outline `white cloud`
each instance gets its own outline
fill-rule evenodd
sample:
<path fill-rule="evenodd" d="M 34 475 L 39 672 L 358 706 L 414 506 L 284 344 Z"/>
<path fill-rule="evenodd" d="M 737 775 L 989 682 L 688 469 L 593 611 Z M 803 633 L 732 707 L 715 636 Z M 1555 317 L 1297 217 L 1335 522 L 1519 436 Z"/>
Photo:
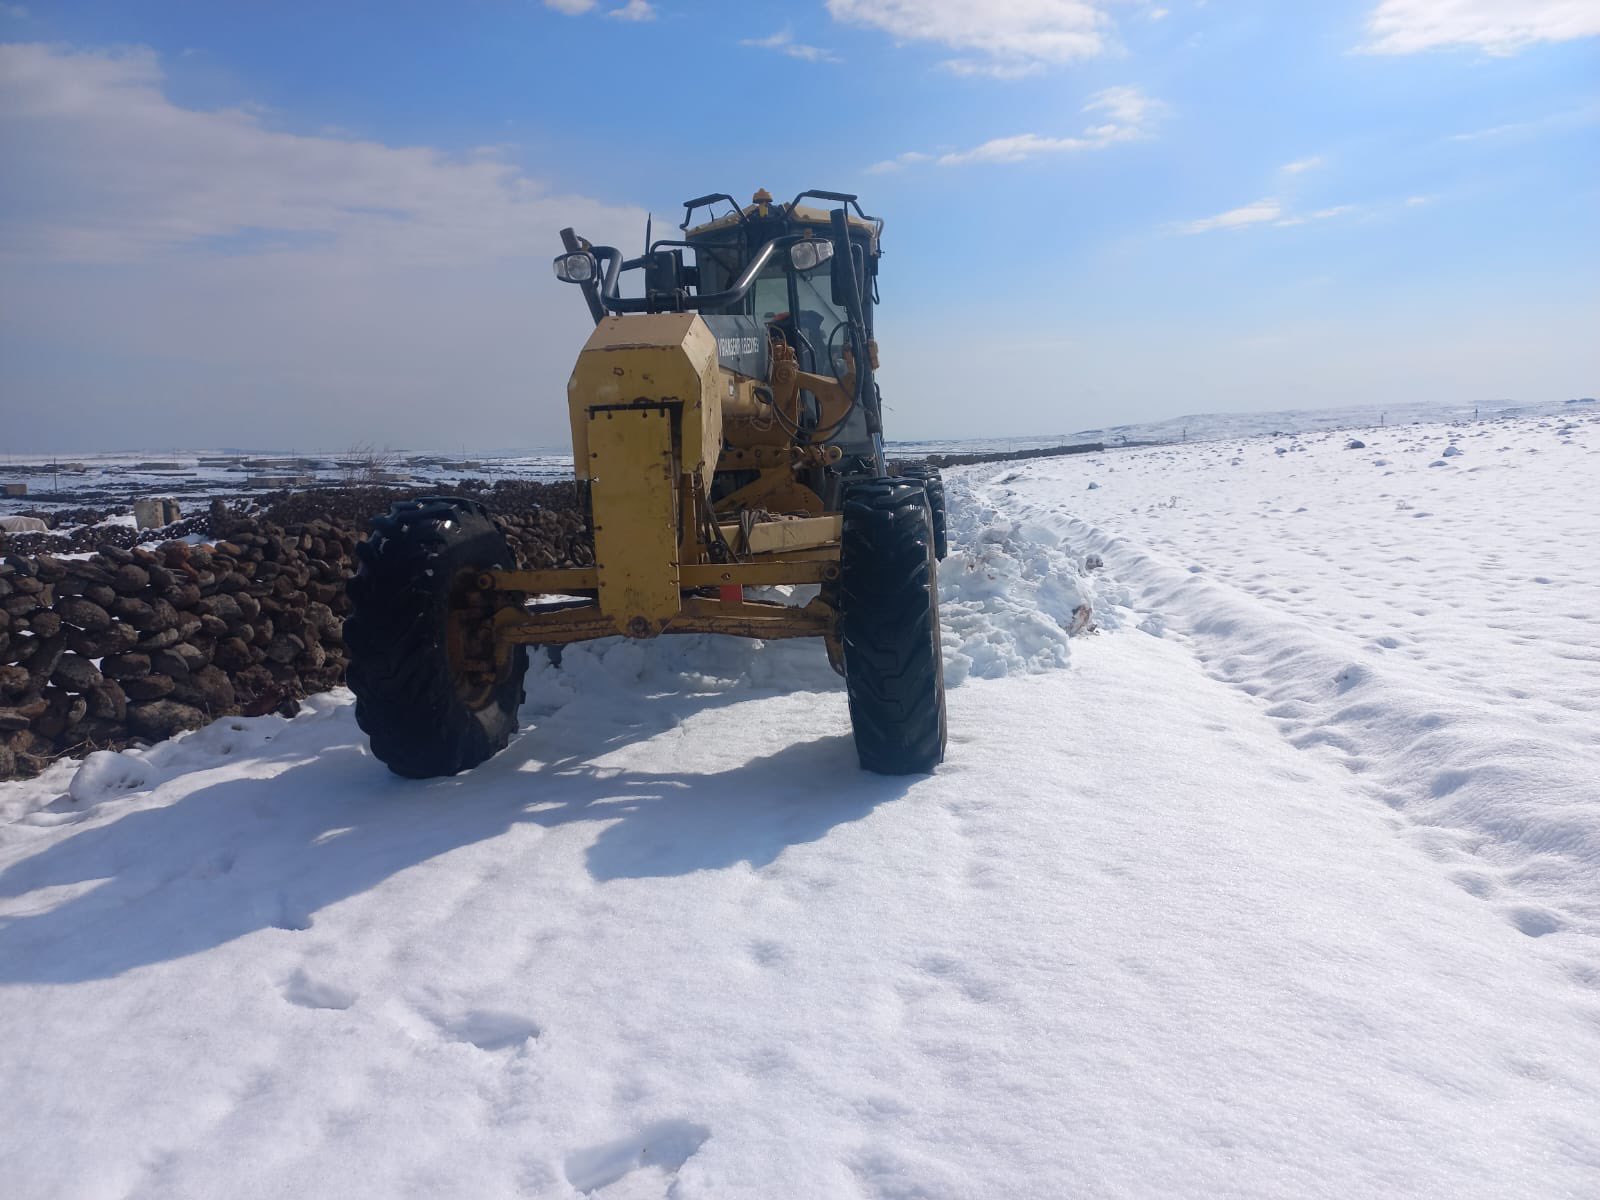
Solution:
<path fill-rule="evenodd" d="M 1368 41 L 1362 48 L 1372 53 L 1407 54 L 1448 47 L 1475 47 L 1488 55 L 1507 56 L 1540 42 L 1558 42 L 1600 35 L 1600 5 L 1591 0 L 1383 0 L 1367 17 Z"/>
<path fill-rule="evenodd" d="M 792 31 L 785 29 L 764 38 L 741 40 L 740 45 L 774 50 L 789 57 L 804 61 L 836 63 L 843 61 L 830 50 L 812 45 L 796 42 L 793 37 Z"/>
<path fill-rule="evenodd" d="M 907 166 L 919 164 L 933 159 L 932 155 L 920 152 L 912 151 L 903 153 L 893 158 L 878 162 L 867 168 L 868 173 L 883 174 L 899 170 Z"/>
<path fill-rule="evenodd" d="M 1320 156 L 1311 156 L 1304 159 L 1298 160 L 1284 164 L 1279 170 L 1287 174 L 1299 174 L 1320 167 L 1324 161 Z"/>
<path fill-rule="evenodd" d="M 0 339 L 0 389 L 7 410 L 32 413 L 25 438 L 41 445 L 171 443 L 345 445 L 362 437 L 404 445 L 559 441 L 565 403 L 530 412 L 529 389 L 557 396 L 588 322 L 581 301 L 548 274 L 561 227 L 570 225 L 597 241 L 632 246 L 644 230 L 645 212 L 557 194 L 502 156 L 278 131 L 245 109 L 185 109 L 168 98 L 160 62 L 150 50 L 79 54 L 54 46 L 0 44 L 0 143 L 6 147 L 6 188 L 0 200 Z"/>
<path fill-rule="evenodd" d="M 608 18 L 636 22 L 652 21 L 656 19 L 656 12 L 649 0 L 627 0 L 626 4 L 619 8 L 612 10 L 606 14 Z"/>
<path fill-rule="evenodd" d="M 1073 137 L 1052 138 L 1028 133 L 992 139 L 968 150 L 944 154 L 936 160 L 943 167 L 983 162 L 1014 163 L 1042 155 L 1068 152 L 1090 148 L 1097 143 L 1085 138 Z"/>
<path fill-rule="evenodd" d="M 1005 80 L 1012 80 L 1040 74 L 1044 69 L 1041 62 L 1015 59 L 1000 59 L 978 60 L 962 58 L 946 60 L 940 64 L 941 68 L 960 77 L 984 77 Z"/>
<path fill-rule="evenodd" d="M 1183 223 L 1173 228 L 1175 232 L 1191 235 L 1221 230 L 1235 230 L 1260 226 L 1292 227 L 1335 218 L 1357 211 L 1357 205 L 1343 204 L 1303 213 L 1287 212 L 1281 200 L 1274 198 L 1266 198 L 1213 216 Z"/>
<path fill-rule="evenodd" d="M 1592 102 L 1584 106 L 1552 112 L 1533 119 L 1501 124 L 1491 127 L 1450 135 L 1448 141 L 1467 142 L 1490 139 L 1527 137 L 1548 133 L 1558 133 L 1600 122 L 1600 102 Z"/>
<path fill-rule="evenodd" d="M 1268 198 L 1210 217 L 1189 222 L 1179 227 L 1179 231 L 1188 234 L 1197 234 L 1220 229 L 1239 229 L 1254 225 L 1278 222 L 1283 216 L 1283 210 L 1279 200 Z"/>
<path fill-rule="evenodd" d="M 209 111 L 181 108 L 165 97 L 163 72 L 153 52 L 71 53 L 50 46 L 0 45 L 0 118 L 12 182 L 0 247 L 7 253 L 94 262 L 137 260 L 220 239 L 315 241 L 330 248 L 372 248 L 413 260 L 465 261 L 496 257 L 558 227 L 558 202 L 513 165 L 479 153 L 458 158 L 427 147 L 397 147 L 340 136 L 311 136 L 273 130 L 245 107 Z"/>
<path fill-rule="evenodd" d="M 1355 206 L 1346 204 L 1331 207 L 1304 214 L 1292 215 L 1276 221 L 1275 224 L 1282 227 L 1298 226 L 1312 222 L 1330 219 L 1355 211 Z"/>
<path fill-rule="evenodd" d="M 1164 103 L 1145 94 L 1138 87 L 1125 85 L 1106 88 L 1093 95 L 1083 107 L 1084 112 L 1104 112 L 1115 122 L 1127 128 L 1142 130 L 1167 113 L 1168 109 Z"/>
<path fill-rule="evenodd" d="M 957 74 L 1016 78 L 1050 66 L 1095 57 L 1105 52 L 1111 23 L 1101 4 L 1090 0 L 993 0 L 979 5 L 968 0 L 826 0 L 829 13 L 839 21 L 879 29 L 902 41 L 930 41 L 963 53 L 943 65 Z"/>
<path fill-rule="evenodd" d="M 597 0 L 543 0 L 545 6 L 567 15 L 580 15 L 593 9 L 596 5 Z"/>
<path fill-rule="evenodd" d="M 1027 133 L 995 138 L 967 150 L 948 152 L 936 157 L 913 151 L 873 165 L 869 170 L 879 174 L 903 166 L 932 160 L 945 167 L 982 163 L 1014 163 L 1041 156 L 1098 149 L 1147 136 L 1155 122 L 1168 111 L 1166 105 L 1130 85 L 1105 89 L 1093 95 L 1082 107 L 1083 112 L 1103 114 L 1110 120 L 1088 126 L 1077 135 L 1056 137 Z"/>

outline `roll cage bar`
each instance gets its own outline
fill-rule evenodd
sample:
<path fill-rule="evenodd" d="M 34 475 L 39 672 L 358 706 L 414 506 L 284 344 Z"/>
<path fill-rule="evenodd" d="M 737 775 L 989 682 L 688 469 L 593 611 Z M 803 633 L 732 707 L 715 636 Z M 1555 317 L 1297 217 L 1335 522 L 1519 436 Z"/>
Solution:
<path fill-rule="evenodd" d="M 659 292 L 636 298 L 624 298 L 617 294 L 621 271 L 652 267 L 657 246 L 693 248 L 691 242 L 662 239 L 652 244 L 651 254 L 625 260 L 614 246 L 591 246 L 588 251 L 604 268 L 599 291 L 600 299 L 606 311 L 613 314 L 677 311 L 715 310 L 741 302 L 750 291 L 763 270 L 778 252 L 809 238 L 808 234 L 788 234 L 769 240 L 758 249 L 729 288 L 715 293 L 690 295 L 684 287 L 671 294 Z"/>

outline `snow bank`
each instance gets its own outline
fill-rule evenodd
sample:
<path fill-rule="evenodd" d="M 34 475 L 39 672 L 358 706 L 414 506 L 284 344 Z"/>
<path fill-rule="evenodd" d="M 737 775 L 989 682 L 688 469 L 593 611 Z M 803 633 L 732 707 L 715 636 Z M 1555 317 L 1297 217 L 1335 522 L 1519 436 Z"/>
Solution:
<path fill-rule="evenodd" d="M 969 677 L 990 678 L 1064 667 L 1069 663 L 1068 638 L 1086 631 L 1093 619 L 1111 626 L 1118 619 L 1092 579 L 1081 552 L 1076 552 L 1050 523 L 1016 517 L 971 485 L 967 473 L 957 470 L 946 477 L 948 521 L 952 551 L 940 568 L 940 599 L 947 685 L 954 686 Z"/>

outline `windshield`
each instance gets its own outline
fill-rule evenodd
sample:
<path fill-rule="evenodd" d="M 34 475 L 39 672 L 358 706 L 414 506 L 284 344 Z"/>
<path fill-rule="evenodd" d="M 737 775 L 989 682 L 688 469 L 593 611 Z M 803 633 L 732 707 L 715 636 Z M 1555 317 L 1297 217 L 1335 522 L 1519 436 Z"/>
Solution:
<path fill-rule="evenodd" d="M 780 323 L 799 337 L 798 351 L 803 369 L 840 376 L 844 374 L 842 351 L 848 344 L 845 313 L 830 301 L 829 268 L 824 264 L 805 272 L 796 271 L 787 265 L 785 256 L 776 256 L 758 277 L 745 303 L 743 311 L 764 321 Z M 702 266 L 702 288 L 707 289 L 706 276 Z"/>

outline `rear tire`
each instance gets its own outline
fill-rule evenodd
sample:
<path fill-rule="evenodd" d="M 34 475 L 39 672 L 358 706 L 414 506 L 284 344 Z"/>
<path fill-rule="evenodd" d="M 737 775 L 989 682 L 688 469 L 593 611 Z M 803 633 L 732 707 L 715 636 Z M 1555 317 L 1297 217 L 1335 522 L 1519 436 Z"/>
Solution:
<path fill-rule="evenodd" d="M 928 773 L 943 760 L 946 742 L 946 713 L 937 596 L 937 572 L 928 497 L 920 482 L 909 479 L 873 479 L 851 486 L 844 500 L 839 594 L 840 632 L 850 716 L 862 768 L 885 775 Z"/>
<path fill-rule="evenodd" d="M 356 694 L 356 722 L 369 736 L 373 753 L 395 773 L 409 779 L 453 775 L 478 765 L 506 746 L 516 728 L 527 658 L 525 646 L 515 646 L 509 669 L 489 686 L 473 686 L 451 662 L 447 646 L 447 621 L 453 597 L 480 571 L 514 566 L 514 555 L 482 505 L 468 499 L 429 498 L 396 503 L 387 515 L 374 518 L 372 535 L 358 547 L 361 567 L 348 586 L 353 609 L 343 628 L 350 659 L 346 680 Z"/>
<path fill-rule="evenodd" d="M 899 472 L 901 478 L 922 480 L 927 494 L 933 529 L 934 550 L 937 560 L 942 561 L 947 557 L 948 551 L 945 492 L 939 468 L 921 464 L 903 466 Z"/>

